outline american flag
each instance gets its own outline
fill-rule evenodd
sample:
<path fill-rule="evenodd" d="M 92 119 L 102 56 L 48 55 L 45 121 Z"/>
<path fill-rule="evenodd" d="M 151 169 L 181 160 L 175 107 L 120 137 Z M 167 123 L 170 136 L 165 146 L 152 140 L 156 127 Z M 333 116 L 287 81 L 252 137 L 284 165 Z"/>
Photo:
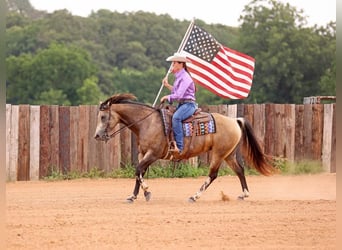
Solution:
<path fill-rule="evenodd" d="M 193 79 L 200 85 L 206 88 L 217 95 L 223 98 L 236 99 L 242 99 L 247 97 L 250 91 L 252 84 L 255 60 L 255 59 L 249 56 L 221 45 L 213 36 L 194 24 L 185 42 L 181 52 L 185 54 L 187 58 L 191 60 L 187 65 Z"/>

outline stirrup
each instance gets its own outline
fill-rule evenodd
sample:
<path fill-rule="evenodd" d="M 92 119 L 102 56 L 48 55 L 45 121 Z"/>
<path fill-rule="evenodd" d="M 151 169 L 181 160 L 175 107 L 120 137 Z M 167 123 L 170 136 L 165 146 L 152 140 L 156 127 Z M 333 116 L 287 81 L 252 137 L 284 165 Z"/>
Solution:
<path fill-rule="evenodd" d="M 180 151 L 177 146 L 176 141 L 170 141 L 169 146 L 169 150 L 167 151 L 172 152 L 177 152 L 178 151 L 179 152 Z"/>

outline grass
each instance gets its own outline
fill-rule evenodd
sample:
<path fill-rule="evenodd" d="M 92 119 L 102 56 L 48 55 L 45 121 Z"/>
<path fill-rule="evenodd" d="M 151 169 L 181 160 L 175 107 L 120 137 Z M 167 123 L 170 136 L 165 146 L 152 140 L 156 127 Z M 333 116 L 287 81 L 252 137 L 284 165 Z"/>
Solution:
<path fill-rule="evenodd" d="M 135 168 L 131 165 L 126 165 L 126 166 L 112 171 L 108 173 L 96 167 L 92 168 L 90 171 L 83 173 L 77 171 L 73 171 L 66 173 L 62 173 L 54 166 L 50 167 L 48 174 L 44 179 L 48 181 L 65 180 L 69 180 L 83 178 L 135 178 Z M 145 176 L 149 178 L 184 178 L 206 176 L 208 175 L 209 170 L 208 166 L 201 166 L 197 167 L 187 164 L 181 163 L 175 166 L 171 164 L 164 166 L 154 166 L 149 168 Z M 279 170 L 280 174 L 287 175 L 314 174 L 320 173 L 324 171 L 320 163 L 312 161 L 304 161 L 296 163 L 291 163 L 281 159 L 276 159 L 275 163 L 275 167 Z M 228 167 L 221 167 L 219 170 L 219 176 L 234 175 L 236 174 Z M 245 168 L 245 175 L 260 175 L 256 170 L 246 167 Z"/>

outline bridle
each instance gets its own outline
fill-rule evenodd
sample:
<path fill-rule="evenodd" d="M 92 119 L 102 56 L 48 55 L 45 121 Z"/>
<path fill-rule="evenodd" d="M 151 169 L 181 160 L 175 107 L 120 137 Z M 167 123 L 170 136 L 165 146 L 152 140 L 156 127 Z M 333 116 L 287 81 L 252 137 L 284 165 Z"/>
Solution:
<path fill-rule="evenodd" d="M 109 113 L 109 115 L 106 126 L 104 130 L 104 134 L 102 137 L 102 138 L 107 144 L 107 141 L 114 137 L 114 136 L 118 134 L 124 129 L 129 128 L 138 123 L 146 119 L 154 113 L 157 109 L 154 109 L 148 114 L 144 117 L 139 120 L 127 125 L 127 122 L 126 122 L 121 119 L 120 118 L 119 124 L 120 122 L 124 124 L 124 126 L 122 127 L 110 134 L 108 134 L 109 126 L 109 122 L 111 118 L 110 106 L 106 105 L 102 106 L 101 104 L 100 109 L 100 111 L 108 111 Z"/>

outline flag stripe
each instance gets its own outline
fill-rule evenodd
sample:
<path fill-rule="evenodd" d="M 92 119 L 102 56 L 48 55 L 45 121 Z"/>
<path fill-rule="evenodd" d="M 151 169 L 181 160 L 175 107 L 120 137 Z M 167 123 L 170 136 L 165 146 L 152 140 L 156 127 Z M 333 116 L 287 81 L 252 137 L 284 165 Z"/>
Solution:
<path fill-rule="evenodd" d="M 225 54 L 227 55 L 229 61 L 232 62 L 233 65 L 236 70 L 243 71 L 240 73 L 244 74 L 250 78 L 251 81 L 253 79 L 254 65 L 254 59 L 250 60 L 249 60 L 234 53 L 231 52 L 234 51 L 225 47 L 224 47 Z"/>
<path fill-rule="evenodd" d="M 225 55 L 225 54 L 219 52 L 214 60 L 213 59 L 212 66 L 216 67 L 226 74 L 228 77 L 229 75 L 229 80 L 233 82 L 239 82 L 244 84 L 251 85 L 252 80 L 249 74 L 246 74 L 245 71 L 240 69 L 236 67 L 229 61 Z"/>

